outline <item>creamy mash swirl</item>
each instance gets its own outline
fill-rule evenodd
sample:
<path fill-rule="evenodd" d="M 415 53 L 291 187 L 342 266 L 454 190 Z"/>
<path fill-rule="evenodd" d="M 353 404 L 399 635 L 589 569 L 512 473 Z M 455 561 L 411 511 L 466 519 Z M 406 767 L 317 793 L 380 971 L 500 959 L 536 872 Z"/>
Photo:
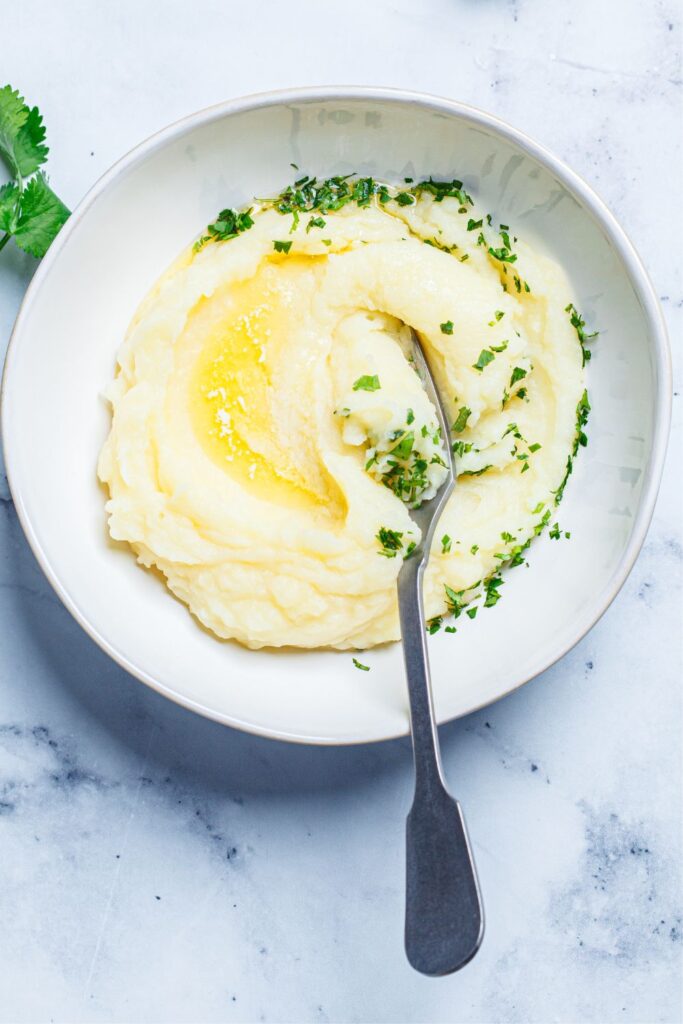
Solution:
<path fill-rule="evenodd" d="M 312 184 L 297 208 L 290 201 L 262 202 L 244 215 L 225 210 L 208 234 L 171 267 L 140 306 L 119 353 L 117 374 L 108 391 L 114 420 L 99 460 L 99 477 L 109 488 L 107 508 L 111 537 L 130 544 L 142 564 L 159 568 L 173 593 L 215 634 L 249 645 L 361 648 L 400 638 L 395 581 L 403 560 L 419 537 L 410 508 L 434 494 L 445 474 L 443 444 L 455 445 L 458 484 L 439 522 L 425 580 L 426 616 L 435 622 L 481 592 L 489 605 L 496 601 L 502 565 L 522 563 L 527 544 L 549 521 L 576 452 L 588 408 L 569 284 L 559 266 L 481 216 L 460 184 L 404 190 L 337 180 L 341 195 L 353 188 L 360 198 L 329 209 Z M 410 361 L 408 325 L 417 331 L 455 427 L 451 439 L 440 438 L 435 411 Z"/>

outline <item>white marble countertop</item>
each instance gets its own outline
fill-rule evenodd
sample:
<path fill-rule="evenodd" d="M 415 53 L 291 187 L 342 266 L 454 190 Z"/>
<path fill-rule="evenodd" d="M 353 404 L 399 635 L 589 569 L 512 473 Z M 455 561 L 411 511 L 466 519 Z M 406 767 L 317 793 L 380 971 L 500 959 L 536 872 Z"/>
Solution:
<path fill-rule="evenodd" d="M 467 813 L 487 906 L 487 935 L 479 956 L 457 976 L 431 981 L 410 971 L 402 952 L 404 819 L 412 793 L 408 741 L 354 749 L 295 748 L 233 732 L 178 709 L 124 674 L 100 652 L 65 612 L 38 569 L 18 525 L 4 477 L 0 479 L 0 1018 L 5 1022 L 540 1022 L 679 1022 L 683 939 L 680 898 L 681 708 L 681 419 L 678 393 L 668 469 L 648 541 L 623 591 L 600 623 L 561 663 L 508 699 L 441 730 L 447 773 Z M 677 346 L 681 327 L 680 5 L 674 0 L 556 3 L 539 0 L 347 0 L 342 6 L 301 0 L 230 3 L 225 0 L 23 0 L 3 7 L 3 76 L 45 112 L 53 186 L 72 207 L 101 173 L 130 146 L 181 115 L 228 97 L 293 84 L 357 83 L 405 86 L 459 98 L 498 114 L 557 152 L 597 189 L 628 230 L 650 270 Z M 8 246 L 0 258 L 0 342 L 4 345 L 34 264 Z"/>

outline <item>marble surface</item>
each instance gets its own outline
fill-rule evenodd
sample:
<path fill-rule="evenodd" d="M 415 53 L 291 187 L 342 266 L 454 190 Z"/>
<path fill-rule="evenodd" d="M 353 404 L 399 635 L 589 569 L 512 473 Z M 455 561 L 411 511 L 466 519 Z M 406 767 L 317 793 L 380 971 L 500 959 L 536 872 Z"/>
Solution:
<path fill-rule="evenodd" d="M 681 516 L 680 363 L 668 468 L 649 538 L 626 586 L 601 622 L 560 664 L 503 702 L 441 730 L 446 771 L 467 813 L 487 908 L 487 934 L 480 955 L 459 975 L 432 981 L 412 973 L 402 953 L 403 829 L 412 792 L 408 741 L 340 750 L 291 747 L 228 731 L 165 702 L 110 663 L 68 616 L 39 572 L 18 525 L 4 476 L 0 486 L 0 1016 L 2 1022 L 217 1022 L 229 1021 L 450 1022 L 675 1022 L 681 1019 Z M 681 6 L 673 0 L 559 4 L 538 0 L 348 0 L 344 5 L 186 0 L 26 0 L 3 8 L 3 76 L 41 106 L 47 122 L 52 184 L 72 206 L 114 159 L 155 129 L 193 110 L 230 96 L 288 85 L 339 82 L 406 86 L 460 98 L 508 119 L 565 158 L 601 193 L 635 241 L 654 279 L 677 349 L 681 335 Z M 34 264 L 8 246 L 0 257 L 0 341 L 4 345 Z"/>

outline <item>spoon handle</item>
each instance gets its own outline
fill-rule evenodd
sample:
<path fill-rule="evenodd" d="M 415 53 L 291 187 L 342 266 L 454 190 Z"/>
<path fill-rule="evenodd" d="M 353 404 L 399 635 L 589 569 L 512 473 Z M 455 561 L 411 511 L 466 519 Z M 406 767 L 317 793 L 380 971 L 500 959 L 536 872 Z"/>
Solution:
<path fill-rule="evenodd" d="M 423 561 L 416 552 L 416 558 L 406 560 L 399 575 L 398 588 L 399 608 L 408 690 L 416 778 L 414 800 L 407 821 L 407 849 L 405 943 L 408 960 L 415 969 L 426 975 L 442 975 L 454 972 L 466 964 L 478 950 L 483 934 L 483 911 L 475 868 L 460 807 L 448 792 L 443 778 L 433 706 L 422 598 Z"/>

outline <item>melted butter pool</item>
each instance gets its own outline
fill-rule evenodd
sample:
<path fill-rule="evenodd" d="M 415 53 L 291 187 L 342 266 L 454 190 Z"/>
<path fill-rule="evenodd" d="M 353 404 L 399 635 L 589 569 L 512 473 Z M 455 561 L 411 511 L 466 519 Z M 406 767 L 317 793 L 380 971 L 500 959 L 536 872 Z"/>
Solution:
<path fill-rule="evenodd" d="M 318 484 L 312 484 L 292 458 L 283 442 L 282 432 L 272 414 L 271 391 L 271 368 L 295 327 L 293 293 L 312 286 L 317 259 L 289 257 L 265 261 L 254 277 L 202 300 L 188 318 L 183 341 L 199 353 L 189 380 L 189 401 L 192 426 L 203 448 L 212 460 L 258 496 L 296 507 L 319 506 L 327 501 L 330 495 Z"/>

